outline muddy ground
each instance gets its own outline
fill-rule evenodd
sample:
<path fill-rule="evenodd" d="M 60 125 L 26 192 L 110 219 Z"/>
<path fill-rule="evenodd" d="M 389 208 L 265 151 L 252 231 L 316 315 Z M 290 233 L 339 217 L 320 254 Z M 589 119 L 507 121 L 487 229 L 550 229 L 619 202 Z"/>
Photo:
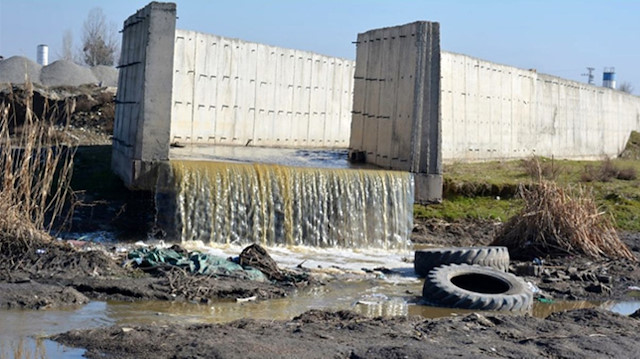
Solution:
<path fill-rule="evenodd" d="M 624 259 L 595 259 L 579 256 L 571 256 L 562 258 L 541 258 L 542 265 L 537 265 L 532 262 L 527 262 L 511 260 L 510 271 L 537 286 L 542 291 L 537 295 L 551 299 L 584 300 L 620 300 L 628 297 L 630 291 L 629 287 L 640 287 L 640 267 L 638 263 Z M 428 219 L 424 220 L 416 219 L 412 236 L 412 242 L 442 247 L 455 246 L 461 247 L 490 245 L 496 232 L 500 227 L 502 223 L 489 221 L 473 220 L 448 223 L 440 219 Z M 626 244 L 636 257 L 640 260 L 640 233 L 619 232 L 620 239 Z"/>
<path fill-rule="evenodd" d="M 12 250 L 4 237 L 0 243 L 0 309 L 46 309 L 86 303 L 90 299 L 128 301 L 151 300 L 186 301 L 202 303 L 223 299 L 239 299 L 253 297 L 258 300 L 277 298 L 285 296 L 291 291 L 313 282 L 302 272 L 296 278 L 263 282 L 248 280 L 245 273 L 239 272 L 226 275 L 201 275 L 193 274 L 182 268 L 167 265 L 153 268 L 135 268 L 122 266 L 126 261 L 124 254 L 115 251 L 115 247 L 109 248 L 102 245 L 87 244 L 77 250 L 70 242 L 54 240 L 48 243 L 32 240 L 27 247 L 16 250 Z"/>
<path fill-rule="evenodd" d="M 289 321 L 272 321 L 245 319 L 221 325 L 214 324 L 113 327 L 82 331 L 72 331 L 53 337 L 57 342 L 88 349 L 86 356 L 92 358 L 311 358 L 539 358 L 640 358 L 640 320 L 599 310 L 587 309 L 553 314 L 545 319 L 523 316 L 492 314 L 478 314 L 429 320 L 398 318 L 367 318 L 348 312 L 309 311 Z"/>
<path fill-rule="evenodd" d="M 270 321 L 246 319 L 225 324 L 118 326 L 89 330 L 77 330 L 55 336 L 54 340 L 70 346 L 88 348 L 87 357 L 114 358 L 134 357 L 175 358 L 215 357 L 220 358 L 425 358 L 429 357 L 502 358 L 540 357 L 545 358 L 640 358 L 640 321 L 597 309 L 556 313 L 544 319 L 523 315 L 487 313 L 437 319 L 395 318 L 367 318 L 348 312 L 309 311 L 289 321 Z M 0 308 L 44 309 L 84 303 L 90 300 L 154 300 L 189 301 L 207 303 L 222 299 L 257 297 L 258 301 L 284 296 L 300 286 L 323 284 L 312 280 L 255 282 L 239 275 L 219 276 L 196 276 L 177 268 L 165 267 L 145 271 L 123 266 L 124 258 L 116 247 L 65 241 L 17 241 L 0 236 Z M 109 113 L 111 96 L 92 89 L 81 93 L 75 100 L 78 111 L 67 123 L 86 146 L 78 154 L 75 184 L 80 204 L 69 231 L 113 231 L 136 238 L 153 231 L 152 198 L 149 194 L 128 192 L 109 171 L 108 130 L 113 122 L 102 114 Z M 570 257 L 561 259 L 544 259 L 542 265 L 513 261 L 511 270 L 539 287 L 541 298 L 606 300 L 627 298 L 630 286 L 640 286 L 640 267 L 637 262 Z M 432 219 L 417 220 L 412 237 L 413 242 L 437 246 L 468 246 L 489 244 L 501 223 L 481 221 L 446 222 Z M 622 233 L 621 238 L 640 259 L 640 233 Z"/>
<path fill-rule="evenodd" d="M 640 356 L 640 320 L 599 309 L 582 309 L 553 314 L 546 318 L 536 318 L 529 315 L 482 313 L 435 319 L 401 318 L 368 318 L 349 312 L 310 311 L 288 321 L 275 321 L 246 319 L 224 324 L 114 326 L 89 330 L 76 330 L 54 336 L 55 341 L 73 347 L 87 348 L 86 356 L 92 358 L 197 358 L 202 357 L 233 358 L 400 358 L 460 357 L 465 358 L 636 358 Z M 161 271 L 151 274 L 122 268 L 109 260 L 115 254 L 103 250 L 75 253 L 74 274 L 41 266 L 31 270 L 15 271 L 13 283 L 4 282 L 0 288 L 11 288 L 0 292 L 0 303 L 18 303 L 30 308 L 50 307 L 59 304 L 81 303 L 87 299 L 162 300 L 202 300 L 202 293 L 194 295 L 193 288 L 210 288 L 205 300 L 215 301 L 219 298 L 241 298 L 255 295 L 264 300 L 286 294 L 291 285 L 257 283 L 239 278 L 205 278 L 179 276 L 172 271 Z M 546 297 L 606 300 L 625 297 L 628 293 L 627 287 L 640 281 L 638 265 L 632 262 L 596 261 L 585 258 L 552 259 L 543 264 L 541 274 L 524 277 L 539 286 Z M 453 224 L 444 227 L 454 229 L 458 239 L 467 237 L 476 240 L 486 234 L 482 241 L 490 240 L 489 233 L 495 224 L 475 222 Z M 627 234 L 622 237 L 636 255 L 640 256 L 640 235 Z M 14 295 L 20 286 L 30 295 L 38 288 L 38 296 L 47 300 L 29 302 Z M 414 240 L 425 242 L 431 237 L 447 237 L 436 230 L 414 233 Z M 592 291 L 587 288 L 598 284 L 608 287 L 609 291 Z M 76 250 L 70 247 L 54 257 L 63 257 Z M 571 268 L 576 268 L 580 278 L 573 278 Z M 514 262 L 512 269 L 529 263 Z M 58 263 L 54 258 L 43 262 Z M 459 245 L 472 244 L 462 240 Z M 182 280 L 183 286 L 176 285 Z"/>

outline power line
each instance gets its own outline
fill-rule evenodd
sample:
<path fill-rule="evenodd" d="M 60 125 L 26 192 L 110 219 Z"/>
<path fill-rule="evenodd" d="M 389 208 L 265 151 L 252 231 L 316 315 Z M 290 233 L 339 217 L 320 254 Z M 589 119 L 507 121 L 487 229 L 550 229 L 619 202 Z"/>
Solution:
<path fill-rule="evenodd" d="M 594 85 L 594 78 L 593 71 L 596 69 L 592 67 L 587 67 L 588 73 L 584 73 L 580 75 L 583 76 L 587 76 L 588 78 L 588 84 Z"/>

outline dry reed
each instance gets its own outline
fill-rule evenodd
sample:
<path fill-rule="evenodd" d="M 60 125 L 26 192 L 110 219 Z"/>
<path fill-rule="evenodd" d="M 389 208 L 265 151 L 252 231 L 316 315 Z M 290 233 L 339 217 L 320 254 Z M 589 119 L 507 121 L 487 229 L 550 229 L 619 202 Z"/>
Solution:
<path fill-rule="evenodd" d="M 505 224 L 492 245 L 508 246 L 512 258 L 525 259 L 566 256 L 567 255 L 584 255 L 594 258 L 624 258 L 636 261 L 635 256 L 619 238 L 613 224 L 612 218 L 598 209 L 591 192 L 582 187 L 561 188 L 554 182 L 542 180 L 528 187 L 520 186 L 519 192 L 525 203 L 524 209 Z"/>
<path fill-rule="evenodd" d="M 48 241 L 50 237 L 48 233 L 59 220 L 67 198 L 71 194 L 69 183 L 71 176 L 76 145 L 68 146 L 55 126 L 55 120 L 38 117 L 33 111 L 33 94 L 31 84 L 27 83 L 25 87 L 28 96 L 24 99 L 26 109 L 25 118 L 19 121 L 10 114 L 11 103 L 0 103 L 0 213 L 0 252 L 6 255 L 7 251 L 11 252 L 27 250 L 33 240 Z M 19 123 L 20 128 L 13 128 Z"/>

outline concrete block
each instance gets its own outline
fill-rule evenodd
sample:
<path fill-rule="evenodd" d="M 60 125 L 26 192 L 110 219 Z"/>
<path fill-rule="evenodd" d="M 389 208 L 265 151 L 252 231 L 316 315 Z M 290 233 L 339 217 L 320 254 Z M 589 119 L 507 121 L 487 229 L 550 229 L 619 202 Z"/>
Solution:
<path fill-rule="evenodd" d="M 358 35 L 355 84 L 350 151 L 353 159 L 361 159 L 363 152 L 366 162 L 390 169 L 408 171 L 429 177 L 421 191 L 434 191 L 429 194 L 423 192 L 422 197 L 431 200 L 439 200 L 443 189 L 434 187 L 442 181 L 441 130 L 440 107 L 440 62 L 439 23 L 416 22 L 407 25 L 373 30 Z M 416 186 L 416 198 L 420 197 Z"/>
<path fill-rule="evenodd" d="M 442 175 L 434 175 L 419 173 L 414 173 L 415 199 L 415 203 L 423 204 L 438 203 L 442 202 L 442 188 L 443 182 Z"/>

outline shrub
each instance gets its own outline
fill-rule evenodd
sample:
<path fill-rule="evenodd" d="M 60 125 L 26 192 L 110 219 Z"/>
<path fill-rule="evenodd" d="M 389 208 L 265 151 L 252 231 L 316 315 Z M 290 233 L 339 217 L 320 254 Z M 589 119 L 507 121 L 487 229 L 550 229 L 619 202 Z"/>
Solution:
<path fill-rule="evenodd" d="M 26 109 L 24 121 L 16 122 L 16 118 L 11 118 L 10 104 L 0 102 L 0 211 L 2 215 L 0 219 L 0 251 L 4 254 L 13 249 L 28 247 L 31 240 L 49 240 L 49 232 L 61 215 L 66 200 L 71 193 L 69 185 L 76 145 L 68 146 L 55 128 L 55 118 L 39 118 L 34 114 L 32 105 L 33 91 L 30 82 L 25 87 L 26 96 L 24 100 Z M 12 124 L 20 123 L 20 128 L 13 129 Z"/>
<path fill-rule="evenodd" d="M 581 187 L 573 188 L 561 188 L 553 182 L 543 180 L 528 187 L 521 186 L 520 193 L 525 203 L 523 210 L 506 223 L 491 245 L 508 246 L 511 257 L 529 260 L 536 257 L 555 257 L 576 254 L 581 254 L 596 258 L 601 257 L 635 259 L 635 257 L 620 239 L 614 228 L 612 218 L 597 209 L 592 193 Z"/>
<path fill-rule="evenodd" d="M 532 179 L 536 180 L 545 179 L 554 180 L 558 178 L 562 171 L 562 167 L 556 164 L 553 158 L 551 160 L 543 159 L 534 156 L 528 159 L 522 159 L 521 166 L 527 175 L 529 175 Z"/>

